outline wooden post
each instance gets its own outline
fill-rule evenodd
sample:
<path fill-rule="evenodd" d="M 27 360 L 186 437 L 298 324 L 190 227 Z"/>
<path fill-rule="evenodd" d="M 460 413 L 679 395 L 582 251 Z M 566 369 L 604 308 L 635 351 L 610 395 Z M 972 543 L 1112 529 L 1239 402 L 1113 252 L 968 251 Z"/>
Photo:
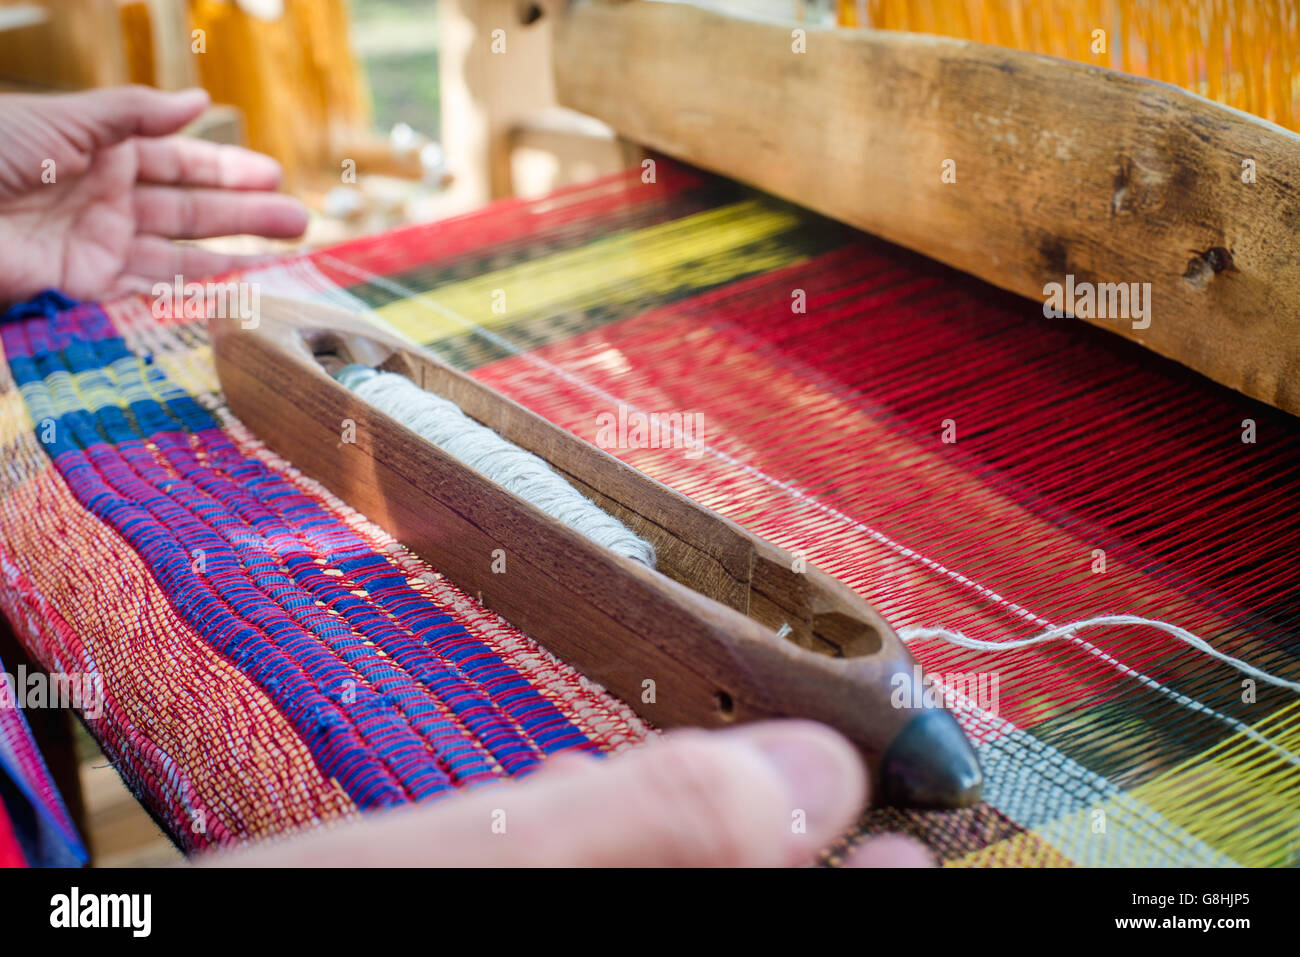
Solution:
<path fill-rule="evenodd" d="M 121 24 L 117 0 L 45 0 L 40 5 L 47 15 L 41 22 L 0 32 L 0 73 L 7 78 L 47 87 L 73 89 L 129 83 L 129 74 L 123 47 Z"/>
<path fill-rule="evenodd" d="M 543 23 L 522 23 L 519 4 L 513 0 L 442 0 L 439 9 L 441 35 L 440 66 L 443 146 L 456 181 L 456 190 L 463 192 L 467 204 L 476 205 L 511 194 L 510 141 L 512 131 L 531 114 L 555 105 L 548 27 Z"/>

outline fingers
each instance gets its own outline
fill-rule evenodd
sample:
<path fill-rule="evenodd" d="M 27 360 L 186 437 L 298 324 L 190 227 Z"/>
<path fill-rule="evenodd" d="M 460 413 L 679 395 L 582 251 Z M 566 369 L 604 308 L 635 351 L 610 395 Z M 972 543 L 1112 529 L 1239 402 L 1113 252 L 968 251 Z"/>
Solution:
<path fill-rule="evenodd" d="M 372 817 L 367 821 L 272 847 L 229 856 L 219 862 L 241 865 L 652 866 L 778 866 L 807 864 L 850 825 L 866 800 L 867 776 L 855 748 L 835 732 L 814 723 L 790 721 L 753 725 L 724 732 L 685 731 L 606 760 L 571 764 L 568 773 L 539 774 L 516 783 L 476 790 L 435 804 Z"/>
<path fill-rule="evenodd" d="M 173 133 L 200 115 L 209 103 L 208 93 L 200 88 L 178 92 L 165 92 L 142 86 L 125 86 L 94 90 L 50 98 L 46 109 L 57 121 L 61 131 L 84 150 L 106 148 L 132 136 L 153 137 Z"/>
<path fill-rule="evenodd" d="M 187 137 L 166 137 L 155 139 L 139 139 L 135 141 L 138 158 L 138 179 L 143 182 L 166 185 L 249 190 L 274 190 L 278 188 L 282 177 L 280 165 L 270 157 L 238 147 L 211 143 Z"/>
<path fill-rule="evenodd" d="M 307 227 L 307 214 L 299 202 L 289 197 L 271 193 L 243 193 L 214 189 L 180 189 L 164 186 L 139 186 L 133 192 L 134 213 L 138 232 L 179 239 L 191 239 L 247 233 L 272 238 L 293 238 L 301 235 Z"/>
<path fill-rule="evenodd" d="M 178 275 L 188 278 L 196 278 L 224 273 L 234 269 L 262 263 L 274 257 L 224 254 L 196 246 L 179 244 L 157 236 L 137 236 L 130 245 L 123 268 L 123 275 L 115 292 L 134 291 L 147 292 L 156 281 L 170 282 Z"/>
<path fill-rule="evenodd" d="M 564 751 L 549 757 L 532 773 L 531 777 L 559 775 L 566 775 L 582 769 L 594 762 L 598 762 L 603 759 L 594 754 L 575 751 Z"/>
<path fill-rule="evenodd" d="M 456 822 L 429 820 L 446 832 L 442 850 L 452 863 L 607 866 L 785 866 L 812 863 L 819 849 L 833 841 L 854 819 L 866 801 L 867 779 L 858 754 L 846 740 L 823 726 L 807 722 L 773 722 L 716 733 L 685 731 L 603 762 L 594 762 L 563 776 L 542 777 L 512 787 L 471 795 L 455 812 Z M 494 835 L 488 826 L 498 811 L 506 832 Z"/>

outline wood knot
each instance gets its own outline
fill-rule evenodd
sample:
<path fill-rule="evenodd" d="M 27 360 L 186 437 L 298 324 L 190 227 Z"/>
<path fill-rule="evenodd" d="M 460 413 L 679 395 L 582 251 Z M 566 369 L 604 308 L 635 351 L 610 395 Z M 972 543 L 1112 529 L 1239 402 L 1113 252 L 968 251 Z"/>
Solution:
<path fill-rule="evenodd" d="M 1131 168 L 1131 162 L 1128 157 L 1121 155 L 1116 176 L 1114 182 L 1114 189 L 1110 206 L 1111 215 L 1115 216 L 1125 208 L 1125 204 L 1128 200 L 1128 195 L 1132 177 Z"/>
<path fill-rule="evenodd" d="M 1193 258 L 1189 261 L 1183 277 L 1199 286 L 1204 284 L 1215 275 L 1226 270 L 1236 271 L 1231 251 L 1224 247 L 1216 246 L 1194 254 Z"/>

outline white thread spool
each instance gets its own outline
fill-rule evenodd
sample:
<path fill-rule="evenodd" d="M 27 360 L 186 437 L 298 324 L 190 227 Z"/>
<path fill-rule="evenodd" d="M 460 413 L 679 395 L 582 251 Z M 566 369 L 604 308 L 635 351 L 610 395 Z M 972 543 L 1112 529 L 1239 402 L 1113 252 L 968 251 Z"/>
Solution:
<path fill-rule="evenodd" d="M 616 553 L 655 567 L 654 545 L 640 537 L 580 493 L 541 458 L 503 439 L 500 435 L 466 415 L 456 404 L 422 389 L 403 376 L 352 363 L 335 373 L 337 380 L 368 402 L 456 459 L 509 490 L 567 526 Z"/>

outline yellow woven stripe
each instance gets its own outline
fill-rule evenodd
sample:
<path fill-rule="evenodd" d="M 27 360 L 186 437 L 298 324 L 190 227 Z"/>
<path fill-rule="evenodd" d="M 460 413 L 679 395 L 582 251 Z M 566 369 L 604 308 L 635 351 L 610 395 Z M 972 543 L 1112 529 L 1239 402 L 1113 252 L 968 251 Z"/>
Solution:
<path fill-rule="evenodd" d="M 1055 848 L 1032 832 L 1023 832 L 943 864 L 947 868 L 1020 867 L 1073 867 L 1072 862 Z"/>
<path fill-rule="evenodd" d="M 115 407 L 126 409 L 130 400 L 146 397 L 142 395 L 128 395 L 114 388 L 114 382 L 121 374 L 119 367 L 127 364 L 139 366 L 142 375 L 147 367 L 139 358 L 134 356 L 117 361 L 106 369 L 92 369 L 74 373 L 67 370 L 59 370 L 48 373 L 43 379 L 25 384 L 22 388 L 22 393 L 34 415 L 42 421 L 47 417 L 56 418 L 68 412 L 82 410 L 94 413 L 104 408 Z"/>
<path fill-rule="evenodd" d="M 1286 766 L 1285 757 L 1239 733 L 1131 792 L 1162 815 L 1244 866 L 1294 866 L 1300 857 L 1300 769 Z M 1279 748 L 1300 758 L 1300 703 L 1292 703 L 1251 727 Z"/>
<path fill-rule="evenodd" d="M 191 371 L 192 364 L 173 356 L 161 356 L 153 363 L 147 363 L 137 355 L 130 355 L 117 360 L 106 367 L 89 369 L 74 373 L 64 369 L 49 372 L 42 380 L 29 383 L 22 387 L 22 395 L 14 394 L 20 404 L 25 400 L 40 420 L 79 410 L 95 413 L 113 406 L 127 411 L 131 402 L 153 399 L 161 402 L 190 393 L 178 388 L 167 373 L 172 370 L 184 373 Z M 201 350 L 204 355 L 210 355 L 210 349 L 204 345 Z M 190 375 L 191 380 L 202 377 Z"/>
<path fill-rule="evenodd" d="M 198 396 L 219 391 L 220 386 L 216 377 L 213 357 L 210 345 L 200 345 L 180 354 L 170 353 L 155 354 L 155 364 L 165 375 L 166 379 L 191 396 Z"/>
<path fill-rule="evenodd" d="M 545 316 L 558 311 L 624 305 L 682 288 L 690 289 L 725 282 L 743 274 L 785 266 L 807 257 L 785 248 L 743 252 L 737 251 L 795 227 L 799 221 L 796 214 L 756 200 L 750 200 L 597 241 L 585 246 L 496 271 L 382 307 L 376 311 L 389 325 L 417 342 L 429 342 L 468 331 L 467 322 L 489 328 L 532 316 Z"/>
<path fill-rule="evenodd" d="M 0 392 L 0 451 L 5 451 L 7 459 L 7 451 L 19 438 L 32 434 L 33 423 L 28 413 L 26 405 L 20 393 L 15 389 Z M 1 361 L 4 353 L 0 353 Z"/>
<path fill-rule="evenodd" d="M 199 322 L 161 323 L 153 317 L 149 300 L 142 296 L 130 296 L 101 304 L 131 352 L 140 355 L 151 355 L 155 366 L 180 390 L 196 397 L 220 391 L 210 346 Z"/>

